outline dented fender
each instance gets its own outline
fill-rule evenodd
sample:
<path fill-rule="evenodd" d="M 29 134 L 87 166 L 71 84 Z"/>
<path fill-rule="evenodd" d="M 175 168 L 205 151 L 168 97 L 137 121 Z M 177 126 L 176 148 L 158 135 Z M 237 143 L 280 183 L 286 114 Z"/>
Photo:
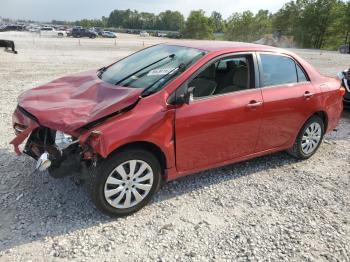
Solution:
<path fill-rule="evenodd" d="M 175 167 L 174 146 L 174 125 L 175 109 L 163 108 L 161 105 L 153 103 L 154 104 L 149 103 L 147 98 L 141 99 L 137 106 L 137 110 L 131 110 L 123 113 L 116 118 L 112 118 L 101 124 L 83 133 L 79 138 L 79 144 L 87 144 L 93 149 L 94 153 L 98 153 L 101 157 L 106 158 L 114 151 L 121 147 L 131 143 L 143 142 L 150 143 L 158 147 L 163 153 L 165 155 L 167 168 Z M 155 109 L 149 107 L 159 107 Z"/>

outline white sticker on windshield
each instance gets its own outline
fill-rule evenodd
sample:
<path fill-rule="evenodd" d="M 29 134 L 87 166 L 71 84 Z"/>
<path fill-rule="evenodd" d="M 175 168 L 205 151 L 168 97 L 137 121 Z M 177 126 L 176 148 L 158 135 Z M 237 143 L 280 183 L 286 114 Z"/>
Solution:
<path fill-rule="evenodd" d="M 161 68 L 159 69 L 154 69 L 150 71 L 149 71 L 147 75 L 150 76 L 165 75 L 169 73 L 174 70 L 176 69 L 174 68 Z"/>

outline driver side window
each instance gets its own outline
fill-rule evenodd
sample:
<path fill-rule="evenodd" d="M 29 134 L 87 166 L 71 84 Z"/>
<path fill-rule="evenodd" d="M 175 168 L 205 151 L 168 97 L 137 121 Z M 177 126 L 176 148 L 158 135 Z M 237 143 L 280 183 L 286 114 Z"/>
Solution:
<path fill-rule="evenodd" d="M 195 87 L 193 95 L 193 99 L 229 93 L 248 89 L 252 87 L 251 74 L 253 72 L 252 59 L 251 55 L 243 55 L 245 56 L 226 57 L 215 61 L 210 63 L 202 70 L 199 73 L 196 77 L 189 82 L 188 87 Z"/>

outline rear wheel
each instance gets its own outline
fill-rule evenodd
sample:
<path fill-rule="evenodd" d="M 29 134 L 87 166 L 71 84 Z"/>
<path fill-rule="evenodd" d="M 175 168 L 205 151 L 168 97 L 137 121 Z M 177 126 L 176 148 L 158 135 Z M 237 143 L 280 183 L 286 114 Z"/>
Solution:
<path fill-rule="evenodd" d="M 322 141 L 324 134 L 324 125 L 323 121 L 320 117 L 315 115 L 310 118 L 304 125 L 299 133 L 297 138 L 292 148 L 286 151 L 291 155 L 299 159 L 307 159 L 311 157 L 315 153 L 319 147 Z"/>
<path fill-rule="evenodd" d="M 161 167 L 156 157 L 150 152 L 140 149 L 127 149 L 112 155 L 101 162 L 95 170 L 93 170 L 89 183 L 92 200 L 98 209 L 107 215 L 117 217 L 129 215 L 137 211 L 146 205 L 151 199 L 160 186 L 161 178 Z"/>

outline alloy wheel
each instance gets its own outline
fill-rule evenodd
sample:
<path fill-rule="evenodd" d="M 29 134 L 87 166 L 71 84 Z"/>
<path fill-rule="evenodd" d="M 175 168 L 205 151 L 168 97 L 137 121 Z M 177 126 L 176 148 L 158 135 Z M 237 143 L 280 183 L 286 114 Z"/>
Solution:
<path fill-rule="evenodd" d="M 104 190 L 104 194 L 105 198 L 110 205 L 116 208 L 120 209 L 124 209 L 132 207 L 140 203 L 149 193 L 152 187 L 154 178 L 153 171 L 149 164 L 144 161 L 140 160 L 129 160 L 119 165 L 109 174 L 105 183 Z"/>
<path fill-rule="evenodd" d="M 313 122 L 306 128 L 304 133 L 302 137 L 301 146 L 302 152 L 307 155 L 308 155 L 314 152 L 319 144 L 321 140 L 322 134 L 322 129 L 320 124 L 316 122 Z"/>

